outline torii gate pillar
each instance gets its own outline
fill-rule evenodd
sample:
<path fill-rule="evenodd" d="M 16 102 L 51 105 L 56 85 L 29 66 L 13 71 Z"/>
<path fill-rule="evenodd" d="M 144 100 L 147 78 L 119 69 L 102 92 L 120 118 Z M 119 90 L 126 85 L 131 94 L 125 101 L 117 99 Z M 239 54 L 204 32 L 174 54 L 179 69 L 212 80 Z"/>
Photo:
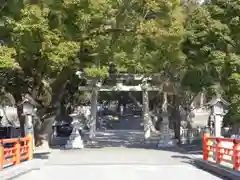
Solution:
<path fill-rule="evenodd" d="M 97 107 L 98 93 L 99 89 L 101 86 L 101 84 L 98 79 L 96 79 L 91 82 L 92 87 L 91 100 L 91 107 L 90 124 L 90 130 L 89 139 L 92 140 L 95 138 L 96 133 L 96 129 L 97 113 Z"/>
<path fill-rule="evenodd" d="M 143 115 L 144 131 L 144 140 L 148 140 L 151 136 L 151 125 L 152 125 L 150 120 L 149 111 L 149 103 L 148 92 L 147 87 L 148 89 L 147 79 L 144 79 L 142 82 L 142 92 L 143 108 L 142 106 L 143 110 Z"/>

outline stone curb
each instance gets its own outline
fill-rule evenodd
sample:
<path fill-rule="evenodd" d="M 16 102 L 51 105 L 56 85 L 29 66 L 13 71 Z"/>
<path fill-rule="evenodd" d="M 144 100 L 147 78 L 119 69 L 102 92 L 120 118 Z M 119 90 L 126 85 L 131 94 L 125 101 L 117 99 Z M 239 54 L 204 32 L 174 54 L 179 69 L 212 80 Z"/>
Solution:
<path fill-rule="evenodd" d="M 32 160 L 20 163 L 19 165 L 14 166 L 3 169 L 0 173 L 0 179 L 3 180 L 11 180 L 16 178 L 27 173 L 32 172 L 30 171 L 40 170 L 40 168 L 43 164 L 44 162 L 42 160 L 36 159 L 34 159 Z"/>
<path fill-rule="evenodd" d="M 226 178 L 230 180 L 240 180 L 240 172 L 238 171 L 234 171 L 222 166 L 218 165 L 215 164 L 207 161 L 202 160 L 202 159 L 197 158 L 193 160 L 195 161 L 194 162 L 196 166 L 204 170 L 211 172 L 216 175 L 221 177 L 222 178 Z"/>

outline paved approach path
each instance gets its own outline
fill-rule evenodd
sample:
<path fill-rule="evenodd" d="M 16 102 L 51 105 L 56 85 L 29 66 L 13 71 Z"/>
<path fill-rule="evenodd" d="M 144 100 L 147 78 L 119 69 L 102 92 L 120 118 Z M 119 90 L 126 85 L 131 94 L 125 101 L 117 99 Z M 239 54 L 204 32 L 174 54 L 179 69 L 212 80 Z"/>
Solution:
<path fill-rule="evenodd" d="M 144 180 L 157 179 L 172 180 L 179 179 L 192 180 L 190 179 L 199 180 L 219 180 L 219 178 L 202 170 L 198 169 L 191 164 L 191 159 L 186 155 L 174 149 L 155 149 L 149 145 L 142 145 L 140 144 L 133 146 L 133 141 L 136 140 L 132 134 L 135 134 L 135 137 L 138 137 L 139 133 L 130 133 L 129 136 L 133 136 L 126 139 L 128 133 L 125 133 L 125 140 L 123 137 L 122 141 L 125 142 L 125 147 L 117 146 L 115 143 L 113 146 L 103 147 L 103 142 L 100 146 L 93 148 L 87 148 L 83 150 L 55 150 L 49 155 L 48 159 L 42 160 L 42 165 L 39 169 L 33 170 L 14 179 L 17 180 L 24 180 L 28 179 L 41 180 L 58 180 L 65 179 L 72 180 L 70 179 L 93 180 L 118 180 L 122 179 L 131 180 Z M 113 140 L 121 143 L 121 133 L 115 133 L 114 136 L 110 133 L 106 133 L 105 138 L 109 140 L 111 136 L 120 137 Z M 108 141 L 110 145 L 113 142 Z M 103 135 L 101 139 L 104 139 Z"/>

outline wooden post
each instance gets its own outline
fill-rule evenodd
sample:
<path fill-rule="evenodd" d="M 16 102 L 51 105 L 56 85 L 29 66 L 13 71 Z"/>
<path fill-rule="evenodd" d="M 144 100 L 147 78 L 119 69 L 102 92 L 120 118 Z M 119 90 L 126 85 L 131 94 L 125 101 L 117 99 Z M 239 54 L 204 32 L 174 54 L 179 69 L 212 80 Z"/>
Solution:
<path fill-rule="evenodd" d="M 28 149 L 27 156 L 27 160 L 32 160 L 33 158 L 33 139 L 32 135 L 29 135 L 25 138 L 27 138 L 27 145 Z"/>
<path fill-rule="evenodd" d="M 240 154 L 240 144 L 237 143 L 239 142 L 236 142 L 235 138 L 233 142 L 234 143 L 233 150 L 233 170 L 239 171 L 240 169 L 240 163 L 239 160 L 240 162 L 240 157 L 237 155 Z"/>
<path fill-rule="evenodd" d="M 14 163 L 13 161 L 14 165 L 19 164 L 20 164 L 21 155 L 20 152 L 21 154 L 20 150 L 21 146 L 20 144 L 20 140 L 18 139 L 16 143 L 14 145 L 14 153 L 15 151 L 14 156 Z"/>
<path fill-rule="evenodd" d="M 3 142 L 1 139 L 0 144 L 0 172 L 3 168 L 4 158 L 4 151 Z"/>
<path fill-rule="evenodd" d="M 206 160 L 207 162 L 209 154 L 208 148 L 207 144 L 208 146 L 208 140 L 209 134 L 207 133 L 203 133 L 202 137 L 203 141 L 202 147 L 203 145 L 202 150 L 203 148 L 203 160 Z"/>

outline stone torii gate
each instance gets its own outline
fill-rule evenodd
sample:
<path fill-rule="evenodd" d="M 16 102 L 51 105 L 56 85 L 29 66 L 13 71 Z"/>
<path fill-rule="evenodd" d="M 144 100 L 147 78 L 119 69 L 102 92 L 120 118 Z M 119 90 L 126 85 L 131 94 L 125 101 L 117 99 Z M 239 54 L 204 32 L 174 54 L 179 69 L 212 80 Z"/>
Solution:
<path fill-rule="evenodd" d="M 117 82 L 113 85 L 102 85 L 101 79 L 100 78 L 96 78 L 84 76 L 82 72 L 77 72 L 76 74 L 78 75 L 80 79 L 84 79 L 83 78 L 87 79 L 87 86 L 79 86 L 79 91 L 91 91 L 91 106 L 90 127 L 90 133 L 89 138 L 94 140 L 96 128 L 97 101 L 98 99 L 98 92 L 117 91 L 126 91 L 124 92 L 137 91 L 142 92 L 142 99 L 143 103 L 142 108 L 143 113 L 144 131 L 144 139 L 147 140 L 151 135 L 151 130 L 152 122 L 149 113 L 149 99 L 148 92 L 151 91 L 157 91 L 157 92 L 161 91 L 161 87 L 157 86 L 150 85 L 148 82 L 151 80 L 154 75 L 148 76 L 147 77 L 143 75 L 133 74 L 123 74 L 113 75 L 116 77 L 112 78 Z M 131 80 L 135 82 L 138 82 L 138 85 L 124 85 L 123 81 L 129 81 L 127 80 Z"/>

